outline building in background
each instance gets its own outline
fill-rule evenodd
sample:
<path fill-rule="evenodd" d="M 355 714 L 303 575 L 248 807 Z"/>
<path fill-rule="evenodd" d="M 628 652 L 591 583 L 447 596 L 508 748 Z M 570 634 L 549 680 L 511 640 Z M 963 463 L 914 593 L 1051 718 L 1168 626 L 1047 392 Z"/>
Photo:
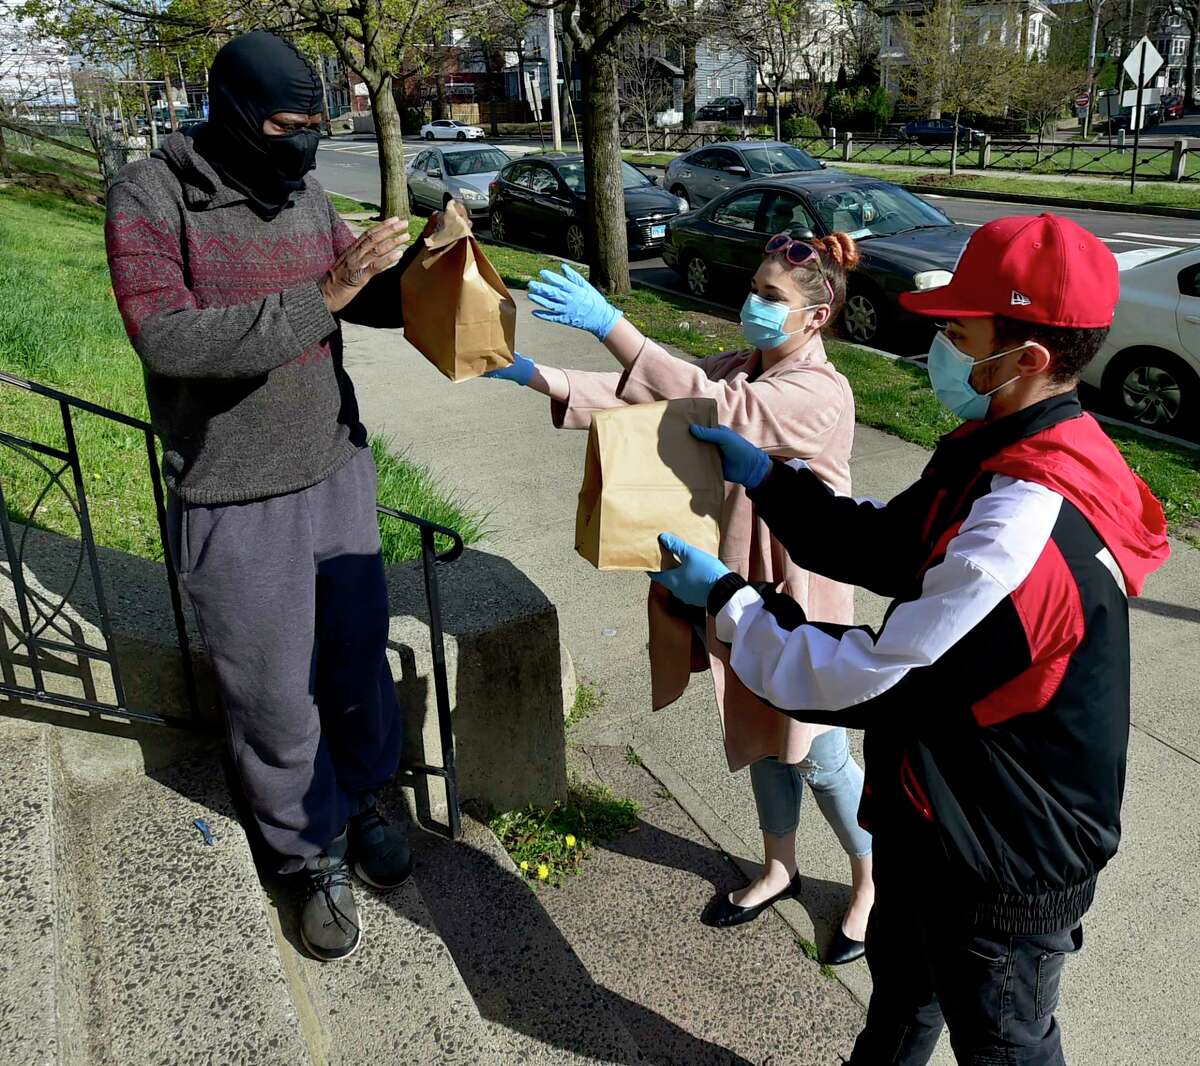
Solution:
<path fill-rule="evenodd" d="M 1163 85 L 1177 92 L 1183 92 L 1186 84 L 1186 70 L 1188 54 L 1189 28 L 1183 17 L 1177 10 L 1169 9 L 1159 19 L 1157 32 L 1151 36 L 1152 42 L 1165 60 Z M 1200 85 L 1200 61 L 1198 61 L 1196 83 Z"/>
<path fill-rule="evenodd" d="M 969 3 L 965 9 L 972 23 L 968 32 L 978 33 L 981 40 L 989 38 L 1022 54 L 1029 60 L 1045 59 L 1050 48 L 1051 27 L 1055 16 L 1048 4 L 1038 0 L 1016 0 L 1008 3 Z M 898 92 L 903 71 L 910 65 L 903 37 L 901 19 L 905 16 L 916 20 L 933 7 L 927 0 L 897 0 L 881 10 L 880 53 L 881 83 L 892 92 Z"/>

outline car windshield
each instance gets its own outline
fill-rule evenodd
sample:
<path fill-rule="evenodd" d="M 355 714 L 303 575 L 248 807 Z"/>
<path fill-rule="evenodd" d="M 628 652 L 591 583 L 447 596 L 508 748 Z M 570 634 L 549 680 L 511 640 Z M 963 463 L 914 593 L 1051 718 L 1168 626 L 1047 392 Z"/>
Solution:
<path fill-rule="evenodd" d="M 845 232 L 857 240 L 873 237 L 894 235 L 917 229 L 951 225 L 951 221 L 939 211 L 901 188 L 887 184 L 835 190 L 812 198 L 812 206 L 826 227 L 833 231 Z"/>
<path fill-rule="evenodd" d="M 571 191 L 581 195 L 585 190 L 584 165 L 582 161 L 563 164 L 559 168 L 559 173 L 563 180 Z M 644 174 L 629 163 L 622 163 L 622 185 L 625 190 L 640 188 L 652 184 Z"/>
<path fill-rule="evenodd" d="M 509 157 L 499 149 L 485 149 L 485 150 L 466 152 L 444 152 L 445 166 L 450 176 L 478 175 L 497 171 L 509 162 Z"/>
<path fill-rule="evenodd" d="M 806 153 L 788 145 L 775 145 L 762 147 L 744 148 L 741 151 L 751 170 L 759 174 L 773 174 L 820 170 L 820 164 Z"/>

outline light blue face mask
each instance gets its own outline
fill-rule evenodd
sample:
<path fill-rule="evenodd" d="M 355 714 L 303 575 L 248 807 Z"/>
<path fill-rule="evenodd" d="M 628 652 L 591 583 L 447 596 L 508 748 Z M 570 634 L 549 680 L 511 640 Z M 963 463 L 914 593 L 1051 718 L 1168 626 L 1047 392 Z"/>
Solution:
<path fill-rule="evenodd" d="M 1029 342 L 976 361 L 958 349 L 940 330 L 932 343 L 928 356 L 927 367 L 933 389 L 939 401 L 956 415 L 968 420 L 983 420 L 987 416 L 992 395 L 1018 379 L 1018 374 L 985 394 L 978 393 L 969 382 L 974 367 L 997 359 L 1029 346 Z"/>
<path fill-rule="evenodd" d="M 805 331 L 786 332 L 783 328 L 790 313 L 794 311 L 802 311 L 821 306 L 821 304 L 792 307 L 778 302 L 767 300 L 752 292 L 747 297 L 741 310 L 740 318 L 744 336 L 751 345 L 763 351 L 770 351 L 783 345 L 791 337 Z"/>

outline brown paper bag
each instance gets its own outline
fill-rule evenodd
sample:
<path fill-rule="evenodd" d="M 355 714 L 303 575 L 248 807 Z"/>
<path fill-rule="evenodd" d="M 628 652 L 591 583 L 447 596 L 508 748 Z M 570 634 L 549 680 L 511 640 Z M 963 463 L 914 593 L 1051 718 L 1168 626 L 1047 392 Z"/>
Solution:
<path fill-rule="evenodd" d="M 716 401 L 702 397 L 627 406 L 593 413 L 576 524 L 576 551 L 600 570 L 633 570 L 658 571 L 678 565 L 658 544 L 659 533 L 670 532 L 701 549 L 716 555 L 720 537 L 719 524 L 725 490 L 718 449 L 690 435 L 690 422 L 711 427 L 717 424 Z"/>
<path fill-rule="evenodd" d="M 512 296 L 472 236 L 469 221 L 461 207 L 452 202 L 431 233 L 429 225 L 421 238 L 422 246 L 400 277 L 405 338 L 450 380 L 460 382 L 513 363 L 516 310 Z"/>

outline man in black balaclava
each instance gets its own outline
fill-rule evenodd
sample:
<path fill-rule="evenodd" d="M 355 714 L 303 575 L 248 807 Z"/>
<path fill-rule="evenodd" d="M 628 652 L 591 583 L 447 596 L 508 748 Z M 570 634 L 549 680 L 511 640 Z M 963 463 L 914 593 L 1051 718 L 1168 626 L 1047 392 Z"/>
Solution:
<path fill-rule="evenodd" d="M 377 888 L 392 889 L 407 880 L 412 866 L 405 832 L 383 820 L 375 797 L 398 768 L 402 730 L 397 696 L 385 655 L 389 615 L 375 508 L 376 472 L 342 354 L 341 319 L 381 327 L 401 327 L 398 264 L 408 243 L 407 222 L 389 218 L 356 241 L 313 176 L 322 108 L 319 79 L 292 45 L 271 33 L 253 32 L 231 41 L 217 55 L 210 74 L 210 119 L 194 139 L 175 133 L 150 158 L 127 165 L 108 193 L 107 247 L 115 294 L 133 346 L 143 362 L 151 417 L 163 442 L 170 557 L 196 613 L 220 687 L 234 764 L 261 835 L 280 856 L 280 871 L 304 875 L 308 891 L 300 923 L 303 942 L 318 959 L 346 958 L 360 944 L 360 924 L 349 871 Z"/>
<path fill-rule="evenodd" d="M 315 168 L 322 108 L 320 80 L 308 61 L 285 39 L 264 31 L 255 31 L 234 40 L 220 50 L 210 71 L 209 119 L 196 135 L 196 148 L 229 185 L 245 193 L 251 204 L 269 219 L 280 213 L 290 196 L 303 187 L 305 175 Z"/>

